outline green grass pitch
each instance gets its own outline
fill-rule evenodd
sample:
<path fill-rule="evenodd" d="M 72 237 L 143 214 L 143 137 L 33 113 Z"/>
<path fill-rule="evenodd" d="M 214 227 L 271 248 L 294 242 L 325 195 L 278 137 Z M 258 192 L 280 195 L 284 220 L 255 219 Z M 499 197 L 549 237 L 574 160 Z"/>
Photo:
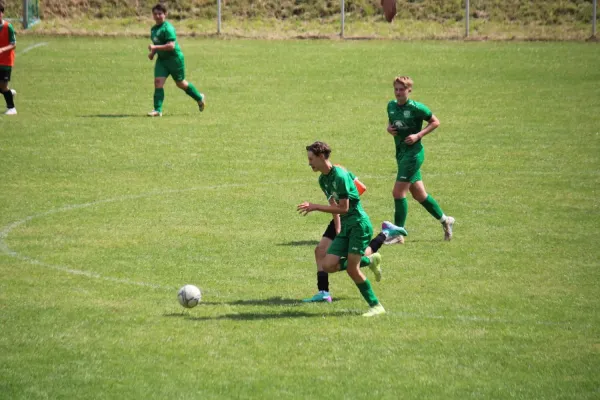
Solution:
<path fill-rule="evenodd" d="M 144 117 L 152 109 L 153 65 L 145 56 L 149 40 L 39 37 L 20 37 L 13 78 L 18 116 L 0 117 L 0 399 L 485 399 L 598 399 L 600 384 L 600 201 L 600 52 L 592 43 L 325 41 L 180 40 L 187 62 L 187 78 L 208 96 L 204 114 L 170 79 L 167 83 L 164 115 L 160 120 Z M 324 214 L 296 215 L 295 206 L 302 201 L 325 202 L 303 147 L 318 139 L 333 146 L 332 160 L 352 170 L 369 187 L 362 201 L 377 230 L 381 221 L 394 218 L 391 192 L 396 171 L 392 140 L 386 132 L 386 102 L 393 97 L 392 78 L 401 73 L 415 79 L 413 98 L 430 106 L 442 126 L 424 139 L 427 157 L 422 171 L 427 189 L 456 221 L 454 241 L 444 242 L 441 226 L 410 199 L 406 245 L 382 247 L 384 279 L 373 287 L 389 314 L 368 320 L 359 316 L 368 307 L 345 274 L 332 275 L 333 304 L 301 304 L 316 288 L 313 249 L 330 219 Z M 190 311 L 178 306 L 176 290 L 188 282 L 203 289 L 203 303 Z"/>

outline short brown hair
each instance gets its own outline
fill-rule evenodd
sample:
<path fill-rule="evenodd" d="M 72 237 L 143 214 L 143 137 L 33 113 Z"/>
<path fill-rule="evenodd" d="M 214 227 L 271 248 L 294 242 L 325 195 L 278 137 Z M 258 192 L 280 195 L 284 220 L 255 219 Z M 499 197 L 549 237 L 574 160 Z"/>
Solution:
<path fill-rule="evenodd" d="M 328 159 L 331 153 L 331 148 L 326 143 L 319 141 L 317 141 L 306 147 L 306 150 L 312 152 L 314 155 L 319 156 L 323 154 L 325 159 Z"/>
<path fill-rule="evenodd" d="M 4 4 L 2 3 L 0 3 L 0 12 L 4 13 L 5 9 L 4 8 Z"/>
<path fill-rule="evenodd" d="M 167 14 L 167 10 L 166 6 L 161 3 L 157 3 L 152 9 L 152 12 L 158 11 L 163 13 L 166 14 Z"/>
<path fill-rule="evenodd" d="M 409 89 L 411 89 L 413 86 L 413 80 L 408 76 L 396 76 L 394 80 L 394 84 L 399 83 L 400 83 L 405 87 Z"/>

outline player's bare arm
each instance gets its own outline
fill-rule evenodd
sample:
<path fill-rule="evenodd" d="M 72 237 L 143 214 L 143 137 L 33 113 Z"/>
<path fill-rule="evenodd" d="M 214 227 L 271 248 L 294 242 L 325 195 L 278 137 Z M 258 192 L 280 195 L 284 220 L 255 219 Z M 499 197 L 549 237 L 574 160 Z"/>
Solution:
<path fill-rule="evenodd" d="M 163 45 L 150 45 L 148 46 L 148 50 L 152 52 L 161 51 L 173 51 L 175 48 L 175 41 L 171 41 Z"/>
<path fill-rule="evenodd" d="M 324 205 L 316 204 L 308 202 L 303 202 L 297 206 L 297 210 L 300 214 L 304 216 L 313 211 L 319 211 L 327 213 L 336 214 L 344 214 L 348 212 L 349 206 L 349 199 L 340 199 L 339 204 L 333 205 Z"/>
<path fill-rule="evenodd" d="M 428 125 L 424 129 L 417 133 L 412 135 L 407 136 L 404 143 L 411 145 L 415 143 L 428 134 L 437 128 L 440 124 L 439 120 L 432 114 L 431 118 L 427 121 Z"/>
<path fill-rule="evenodd" d="M 4 52 L 9 51 L 16 48 L 16 44 L 14 43 L 12 43 L 7 46 L 0 48 L 0 54 L 2 54 Z"/>

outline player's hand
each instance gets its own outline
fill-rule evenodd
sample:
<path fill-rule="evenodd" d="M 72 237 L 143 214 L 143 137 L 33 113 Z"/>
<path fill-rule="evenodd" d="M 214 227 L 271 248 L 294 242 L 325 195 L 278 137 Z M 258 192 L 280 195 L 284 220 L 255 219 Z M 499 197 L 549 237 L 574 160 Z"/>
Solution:
<path fill-rule="evenodd" d="M 418 135 L 417 134 L 413 134 L 408 136 L 407 136 L 404 142 L 409 145 L 411 145 L 415 143 L 420 139 Z"/>
<path fill-rule="evenodd" d="M 387 130 L 387 132 L 391 134 L 392 136 L 396 136 L 397 134 L 397 128 L 393 125 L 388 125 Z"/>
<path fill-rule="evenodd" d="M 315 210 L 316 208 L 314 204 L 307 202 L 303 202 L 297 206 L 297 210 L 301 215 L 305 216 L 309 213 Z"/>
<path fill-rule="evenodd" d="M 156 53 L 152 52 L 148 54 L 148 58 L 151 60 L 153 60 L 153 59 L 155 55 L 155 54 Z"/>

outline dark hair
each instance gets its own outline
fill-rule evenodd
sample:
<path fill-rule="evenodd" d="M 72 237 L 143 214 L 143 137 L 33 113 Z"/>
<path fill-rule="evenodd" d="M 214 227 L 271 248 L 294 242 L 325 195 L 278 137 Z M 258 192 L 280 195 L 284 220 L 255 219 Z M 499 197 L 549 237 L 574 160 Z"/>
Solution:
<path fill-rule="evenodd" d="M 5 9 L 4 8 L 4 4 L 2 3 L 0 3 L 0 12 L 4 13 Z"/>
<path fill-rule="evenodd" d="M 306 147 L 306 150 L 312 152 L 314 155 L 319 156 L 323 154 L 325 159 L 328 159 L 332 150 L 331 149 L 326 143 L 319 141 L 317 141 Z"/>
<path fill-rule="evenodd" d="M 166 6 L 160 3 L 158 3 L 152 8 L 152 12 L 158 11 L 163 13 L 166 14 L 167 14 L 167 10 Z"/>

